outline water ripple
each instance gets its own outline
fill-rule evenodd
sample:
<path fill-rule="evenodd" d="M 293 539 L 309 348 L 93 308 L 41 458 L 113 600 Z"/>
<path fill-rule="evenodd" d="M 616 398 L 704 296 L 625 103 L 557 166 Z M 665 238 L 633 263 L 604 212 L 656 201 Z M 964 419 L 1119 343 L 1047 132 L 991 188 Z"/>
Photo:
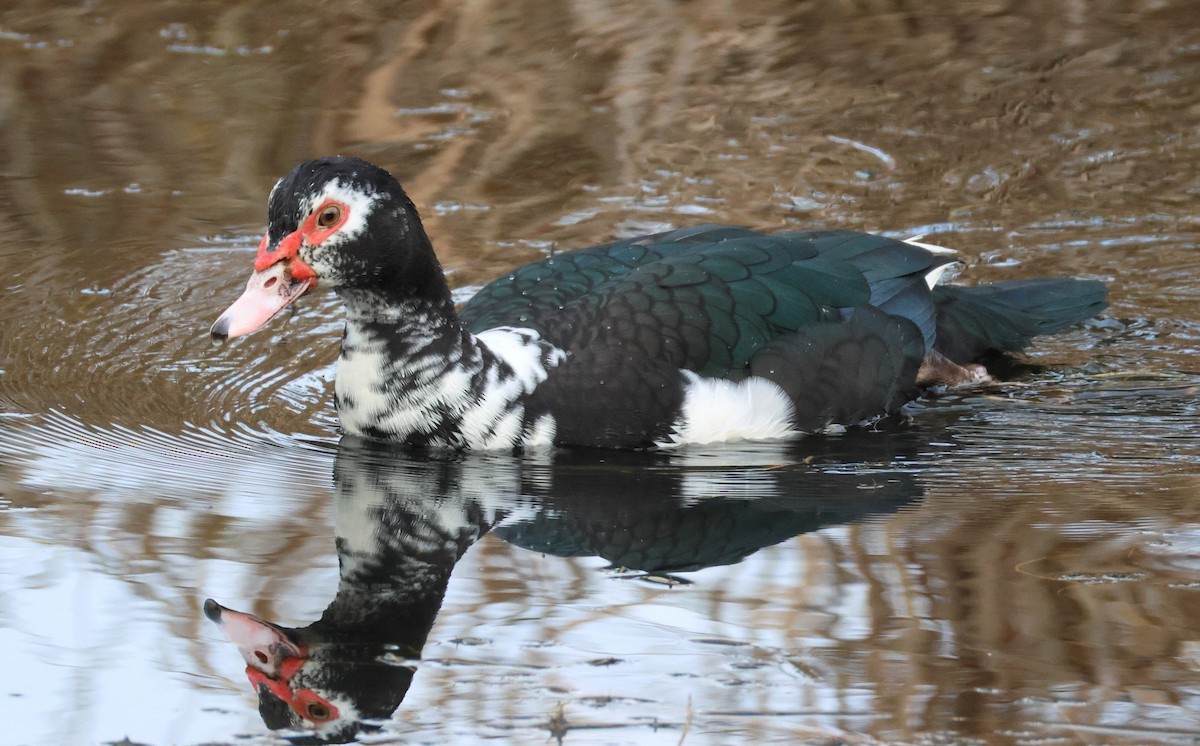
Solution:
<path fill-rule="evenodd" d="M 205 247 L 204 271 L 199 271 L 195 251 L 172 251 L 96 293 L 80 294 L 70 303 L 60 303 L 38 282 L 17 288 L 24 302 L 8 304 L 15 311 L 0 323 L 0 402 L 6 410 L 31 413 L 59 410 L 91 423 L 143 424 L 169 431 L 178 430 L 184 421 L 251 422 L 258 428 L 311 434 L 331 434 L 330 367 L 336 355 L 339 311 L 332 296 L 320 295 L 305 299 L 291 316 L 276 320 L 262 332 L 218 349 L 209 345 L 207 326 L 237 295 L 249 270 L 251 249 L 243 247 Z"/>
<path fill-rule="evenodd" d="M 17 480 L 25 490 L 44 491 L 100 492 L 123 495 L 122 500 L 143 498 L 156 501 L 166 495 L 176 499 L 241 484 L 253 489 L 328 490 L 332 463 L 333 443 L 281 434 L 240 428 L 231 434 L 213 423 L 198 426 L 187 423 L 183 434 L 168 433 L 147 426 L 131 427 L 119 424 L 99 429 L 58 411 L 11 424 L 0 422 L 0 451 L 19 474 Z"/>

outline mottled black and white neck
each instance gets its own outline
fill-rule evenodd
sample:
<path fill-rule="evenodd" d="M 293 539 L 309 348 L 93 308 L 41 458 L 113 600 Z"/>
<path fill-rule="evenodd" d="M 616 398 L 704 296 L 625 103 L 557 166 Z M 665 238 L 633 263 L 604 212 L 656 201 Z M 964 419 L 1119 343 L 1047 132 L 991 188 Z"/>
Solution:
<path fill-rule="evenodd" d="M 552 446 L 554 433 L 546 417 L 530 421 L 525 412 L 525 400 L 564 358 L 566 353 L 542 340 L 534 330 L 501 328 L 474 335 L 464 329 L 448 302 L 434 304 L 415 299 L 388 306 L 348 299 L 346 327 L 335 381 L 337 410 L 343 430 L 351 434 L 433 447 L 492 450 Z"/>
<path fill-rule="evenodd" d="M 269 198 L 268 223 L 245 293 L 213 324 L 212 336 L 221 340 L 253 331 L 318 284 L 339 294 L 348 313 L 336 381 L 336 404 L 342 428 L 350 434 L 436 448 L 505 450 L 569 445 L 653 449 L 734 440 L 783 439 L 885 417 L 929 387 L 986 379 L 980 358 L 1023 349 L 1035 335 L 1051 333 L 1099 312 L 1106 292 L 1099 282 L 1067 279 L 1021 280 L 976 287 L 938 285 L 954 252 L 921 242 L 846 231 L 806 231 L 765 234 L 731 226 L 701 226 L 634 238 L 561 254 L 515 269 L 455 310 L 444 275 L 413 204 L 396 180 L 381 168 L 355 158 L 331 157 L 301 164 L 277 183 Z"/>

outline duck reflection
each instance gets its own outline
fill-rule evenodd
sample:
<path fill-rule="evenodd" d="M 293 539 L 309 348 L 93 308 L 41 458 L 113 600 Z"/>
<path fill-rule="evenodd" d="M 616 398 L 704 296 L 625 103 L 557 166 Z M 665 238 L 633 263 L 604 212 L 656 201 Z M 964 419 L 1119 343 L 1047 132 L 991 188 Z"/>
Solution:
<path fill-rule="evenodd" d="M 895 464 L 897 440 L 864 434 L 848 460 L 845 441 L 812 441 L 803 452 L 795 445 L 681 454 L 567 453 L 543 461 L 477 454 L 416 456 L 383 444 L 347 438 L 340 443 L 334 469 L 336 530 L 340 577 L 336 596 L 318 620 L 304 627 L 285 627 L 207 600 L 203 611 L 241 651 L 264 723 L 298 743 L 344 743 L 381 726 L 403 700 L 443 599 L 454 566 L 472 544 L 490 530 L 513 545 L 556 556 L 599 556 L 636 578 L 678 583 L 672 574 L 736 562 L 762 548 L 806 532 L 895 511 L 922 493 L 912 472 L 876 464 Z"/>

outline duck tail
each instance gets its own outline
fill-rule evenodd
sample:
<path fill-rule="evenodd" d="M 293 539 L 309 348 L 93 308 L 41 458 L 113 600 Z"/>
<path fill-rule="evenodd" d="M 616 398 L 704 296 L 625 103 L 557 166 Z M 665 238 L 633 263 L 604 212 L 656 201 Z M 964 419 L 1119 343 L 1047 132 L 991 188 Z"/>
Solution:
<path fill-rule="evenodd" d="M 1035 337 L 1054 333 L 1095 316 L 1106 307 L 1107 289 L 1102 282 L 1076 279 L 1033 279 L 1001 282 L 976 287 L 938 286 L 932 290 L 937 328 L 935 349 L 951 360 L 961 365 L 976 361 L 994 354 L 1019 351 L 1029 346 Z"/>

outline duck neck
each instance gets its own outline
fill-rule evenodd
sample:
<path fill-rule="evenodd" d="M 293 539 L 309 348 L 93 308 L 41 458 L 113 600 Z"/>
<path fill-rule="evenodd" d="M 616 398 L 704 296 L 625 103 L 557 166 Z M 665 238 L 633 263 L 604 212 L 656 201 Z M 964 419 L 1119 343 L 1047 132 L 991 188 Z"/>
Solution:
<path fill-rule="evenodd" d="M 335 387 L 338 413 L 343 429 L 351 434 L 413 444 L 458 447 L 468 446 L 461 433 L 462 415 L 485 384 L 489 368 L 497 364 L 494 354 L 461 325 L 448 294 L 443 298 L 408 297 L 400 300 L 384 299 L 364 294 L 342 294 L 348 313 Z"/>

